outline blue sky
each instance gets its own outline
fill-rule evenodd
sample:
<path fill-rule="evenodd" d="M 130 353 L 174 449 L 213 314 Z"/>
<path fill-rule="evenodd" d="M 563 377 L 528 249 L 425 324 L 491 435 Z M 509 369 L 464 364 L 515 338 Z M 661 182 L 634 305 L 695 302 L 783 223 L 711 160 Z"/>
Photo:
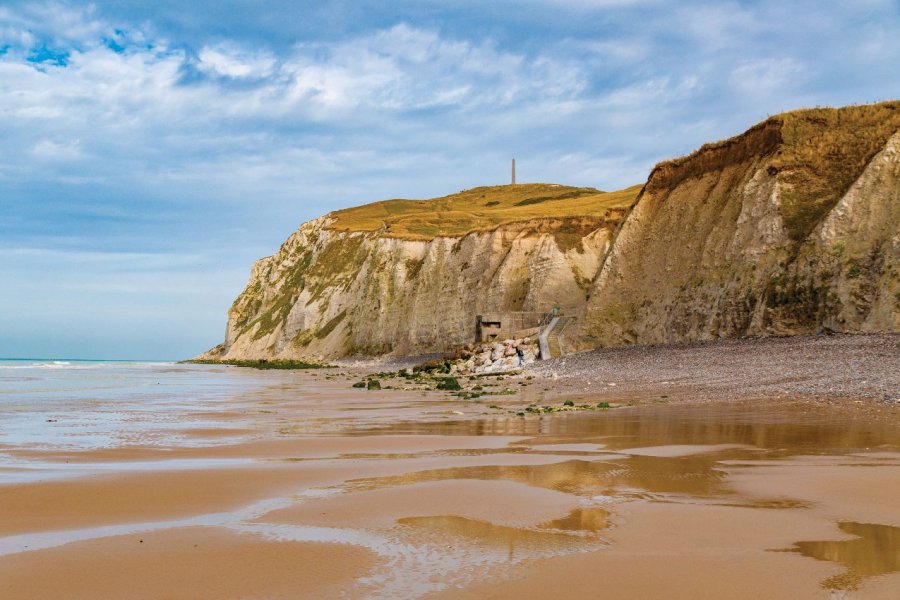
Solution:
<path fill-rule="evenodd" d="M 228 306 L 244 286 L 252 261 L 273 251 L 301 222 L 338 208 L 394 197 L 432 197 L 475 186 L 507 182 L 509 157 L 516 156 L 519 180 L 554 182 L 614 189 L 643 181 L 654 162 L 686 153 L 706 142 L 736 134 L 769 115 L 797 107 L 871 102 L 900 97 L 900 4 L 896 0 L 804 1 L 581 0 L 332 2 L 123 0 L 89 3 L 0 0 L 0 357 L 183 358 L 222 341 Z"/>

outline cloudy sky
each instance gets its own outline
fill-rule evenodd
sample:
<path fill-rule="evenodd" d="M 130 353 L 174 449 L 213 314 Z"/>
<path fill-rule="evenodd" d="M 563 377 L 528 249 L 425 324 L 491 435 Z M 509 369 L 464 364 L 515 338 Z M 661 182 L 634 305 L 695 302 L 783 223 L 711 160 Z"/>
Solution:
<path fill-rule="evenodd" d="M 252 261 L 273 251 L 301 222 L 334 209 L 392 197 L 432 197 L 479 185 L 507 182 L 509 158 L 516 155 L 520 181 L 554 182 L 614 189 L 643 181 L 655 162 L 689 152 L 702 143 L 736 134 L 771 114 L 799 107 L 864 103 L 900 97 L 900 4 L 895 0 L 814 1 L 642 0 L 418 0 L 252 1 L 114 0 L 94 2 L 0 1 L 0 357 L 182 358 L 193 355 L 222 340 L 227 308 L 245 284 Z"/>

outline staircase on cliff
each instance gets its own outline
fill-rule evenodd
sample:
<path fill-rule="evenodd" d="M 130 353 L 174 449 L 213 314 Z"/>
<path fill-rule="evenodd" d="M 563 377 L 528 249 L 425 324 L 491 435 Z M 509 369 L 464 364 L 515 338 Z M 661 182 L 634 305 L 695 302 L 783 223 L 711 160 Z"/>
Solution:
<path fill-rule="evenodd" d="M 569 316 L 564 316 L 559 318 L 555 326 L 551 331 L 548 337 L 548 347 L 550 352 L 550 356 L 562 356 L 564 353 L 561 338 L 563 330 L 575 320 L 575 317 Z"/>
<path fill-rule="evenodd" d="M 541 357 L 544 361 L 549 358 L 561 356 L 564 354 L 561 337 L 563 332 L 575 319 L 575 317 L 569 316 L 561 316 L 554 312 L 550 312 L 545 318 L 545 322 L 538 337 L 539 345 L 541 353 Z"/>

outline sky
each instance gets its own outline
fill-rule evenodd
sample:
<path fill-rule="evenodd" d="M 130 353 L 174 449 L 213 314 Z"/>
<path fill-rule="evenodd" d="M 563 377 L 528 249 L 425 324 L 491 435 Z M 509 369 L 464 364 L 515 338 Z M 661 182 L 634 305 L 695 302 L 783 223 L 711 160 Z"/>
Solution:
<path fill-rule="evenodd" d="M 252 261 L 272 253 L 302 222 L 336 209 L 386 198 L 426 198 L 508 181 L 510 158 L 517 157 L 517 181 L 560 183 L 613 190 L 644 181 L 655 162 L 685 154 L 705 143 L 734 135 L 773 114 L 800 107 L 835 106 L 900 98 L 900 2 L 896 0 L 813 1 L 579 0 L 416 0 L 253 1 L 113 0 L 97 2 L 0 0 L 0 357 L 178 359 L 193 356 L 223 340 L 228 307 L 245 285 Z"/>

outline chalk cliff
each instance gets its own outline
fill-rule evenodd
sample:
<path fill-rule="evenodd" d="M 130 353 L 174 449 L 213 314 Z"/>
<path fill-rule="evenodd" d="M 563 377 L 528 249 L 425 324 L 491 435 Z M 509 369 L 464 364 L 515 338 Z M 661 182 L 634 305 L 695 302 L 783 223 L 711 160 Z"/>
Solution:
<path fill-rule="evenodd" d="M 900 331 L 900 101 L 869 106 L 804 110 L 775 116 L 734 138 L 705 146 L 691 155 L 657 165 L 645 185 L 614 192 L 540 184 L 478 188 L 430 201 L 392 200 L 336 212 L 305 224 L 273 255 L 255 263 L 247 287 L 230 309 L 225 342 L 202 356 L 209 359 L 278 358 L 330 359 L 352 355 L 404 354 L 445 350 L 473 340 L 476 313 L 544 310 L 556 302 L 577 318 L 570 338 L 578 349 L 632 343 L 664 343 L 747 335 L 796 334 L 828 329 L 838 331 Z"/>
<path fill-rule="evenodd" d="M 735 138 L 705 146 L 690 156 L 657 165 L 619 232 L 592 289 L 581 323 L 581 348 L 632 343 L 664 343 L 749 335 L 788 335 L 830 330 L 845 332 L 900 331 L 900 102 L 879 105 L 797 111 L 773 117 Z"/>
<path fill-rule="evenodd" d="M 609 249 L 611 238 L 640 187 L 607 194 L 593 189 L 540 184 L 477 188 L 430 201 L 391 200 L 335 213 L 303 224 L 276 253 L 255 263 L 247 286 L 230 309 L 225 342 L 202 356 L 207 359 L 296 358 L 329 359 L 351 355 L 406 354 L 448 350 L 473 340 L 476 314 L 515 311 L 546 311 L 556 302 L 576 310 L 584 307 L 588 290 Z"/>

